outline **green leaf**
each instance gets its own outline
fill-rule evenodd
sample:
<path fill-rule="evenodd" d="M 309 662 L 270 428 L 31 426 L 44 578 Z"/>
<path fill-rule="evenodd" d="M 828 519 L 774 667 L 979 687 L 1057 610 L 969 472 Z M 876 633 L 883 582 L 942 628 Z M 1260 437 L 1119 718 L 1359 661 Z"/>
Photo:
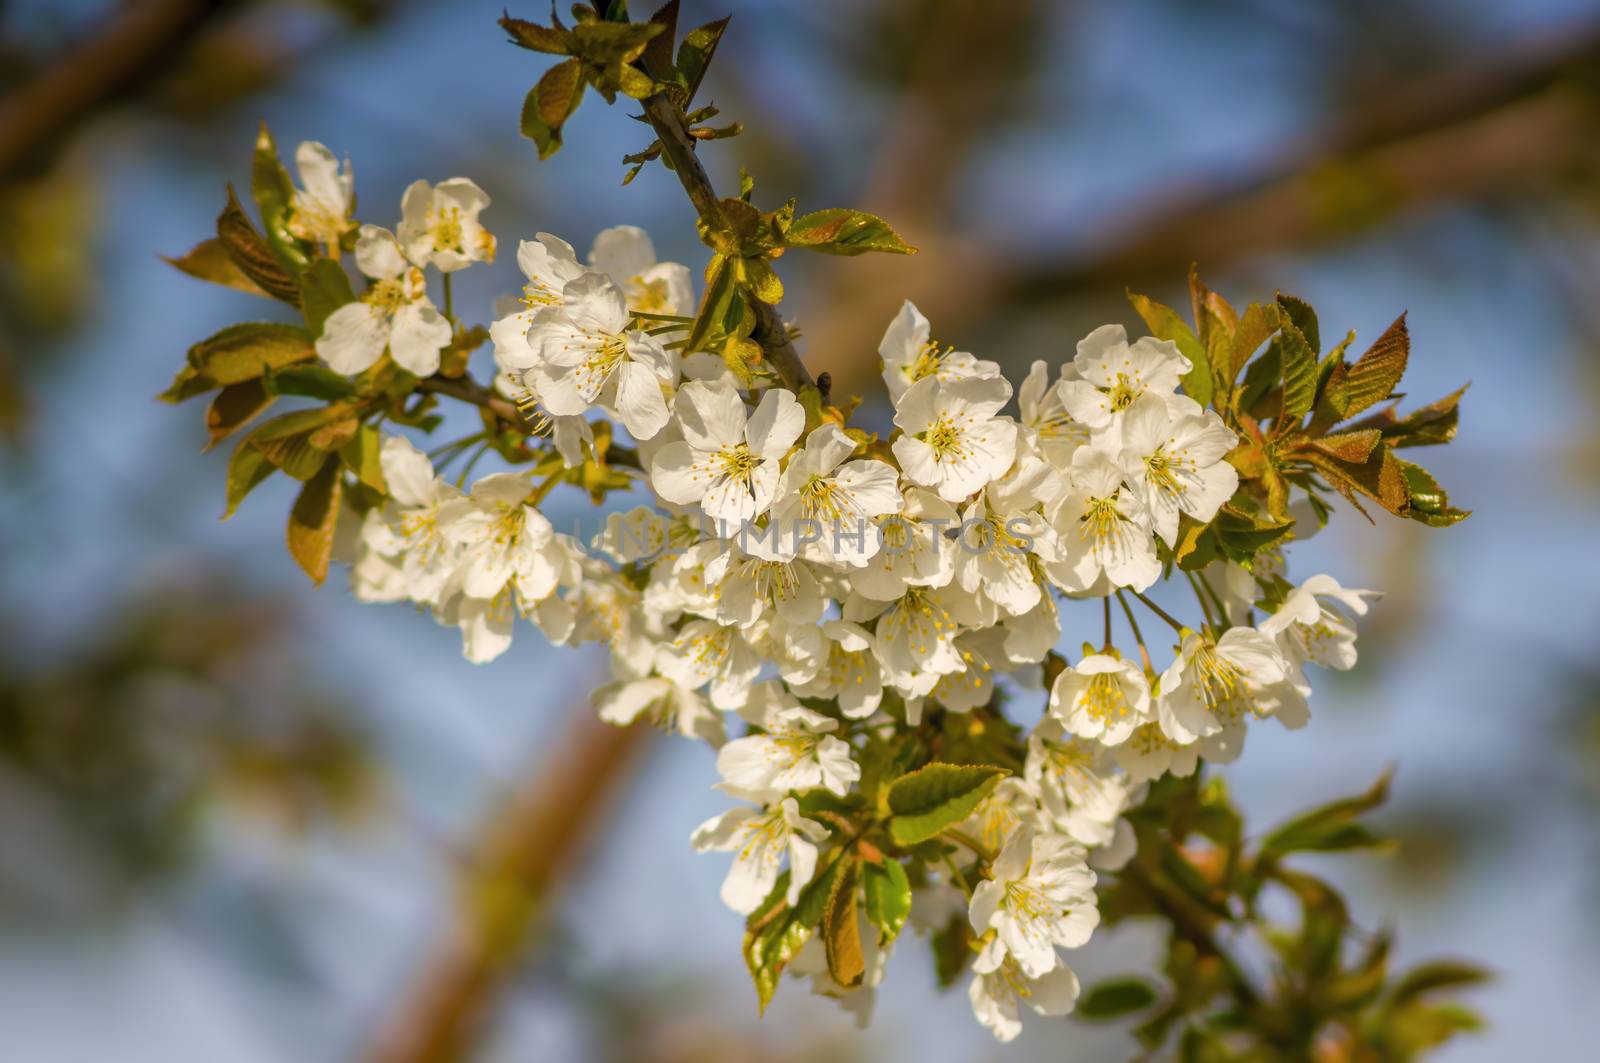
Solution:
<path fill-rule="evenodd" d="M 559 55 L 569 55 L 574 44 L 572 32 L 563 28 L 547 27 L 529 21 L 506 16 L 498 20 L 499 24 L 509 35 L 513 43 L 530 50 L 546 54 Z"/>
<path fill-rule="evenodd" d="M 261 452 L 267 460 L 297 480 L 308 480 L 320 470 L 327 458 L 327 450 L 316 445 L 313 435 L 328 426 L 350 417 L 350 410 L 334 405 L 283 414 L 259 426 L 246 438 L 245 443 Z M 339 447 L 349 440 L 338 440 Z"/>
<path fill-rule="evenodd" d="M 685 104 L 692 101 L 698 90 L 731 17 L 727 16 L 699 27 L 686 35 L 678 50 L 677 67 L 686 89 Z"/>
<path fill-rule="evenodd" d="M 1211 404 L 1214 392 L 1214 384 L 1210 362 L 1205 349 L 1187 323 L 1172 309 L 1143 295 L 1127 290 L 1127 297 L 1154 337 L 1172 342 L 1191 363 L 1191 368 L 1182 381 L 1185 393 L 1203 407 Z"/>
<path fill-rule="evenodd" d="M 845 208 L 830 208 L 806 214 L 794 220 L 785 236 L 785 246 L 796 247 L 838 255 L 852 256 L 872 252 L 903 254 L 915 253 L 916 249 L 906 244 L 887 222 L 871 214 Z"/>
<path fill-rule="evenodd" d="M 387 486 L 382 467 L 381 458 L 382 440 L 380 431 L 374 424 L 362 424 L 354 437 L 340 449 L 339 454 L 345 465 L 361 483 L 383 494 L 387 494 Z"/>
<path fill-rule="evenodd" d="M 1306 446 L 1345 462 L 1363 464 L 1370 459 L 1373 451 L 1382 440 L 1382 433 L 1375 429 L 1360 430 L 1333 434 L 1309 441 Z"/>
<path fill-rule="evenodd" d="M 834 882 L 848 862 L 835 856 L 801 891 L 797 903 L 791 908 L 784 903 L 790 875 L 787 870 L 780 875 L 771 894 L 749 918 L 743 944 L 743 954 L 758 995 L 759 1009 L 763 1012 L 774 994 L 783 969 L 800 950 L 822 919 L 833 892 Z"/>
<path fill-rule="evenodd" d="M 891 837 L 897 845 L 910 846 L 932 838 L 969 816 L 1007 773 L 1005 769 L 987 765 L 959 765 L 934 762 L 894 780 L 888 791 L 888 805 L 893 814 L 889 824 Z"/>
<path fill-rule="evenodd" d="M 701 304 L 686 341 L 685 354 L 705 349 L 705 343 L 713 327 L 727 317 L 738 297 L 738 287 L 733 269 L 726 255 L 719 254 L 713 256 L 707 268 L 706 285 Z"/>
<path fill-rule="evenodd" d="M 231 326 L 190 348 L 186 359 L 196 372 L 216 385 L 223 386 L 261 377 L 267 371 L 311 359 L 315 354 L 310 335 L 299 327 L 271 322 L 253 322 Z"/>
<path fill-rule="evenodd" d="M 236 446 L 230 458 L 226 480 L 226 507 L 222 520 L 229 519 L 246 496 L 276 470 L 276 466 L 268 460 L 264 453 L 252 445 L 249 439 L 244 439 Z"/>
<path fill-rule="evenodd" d="M 176 258 L 162 256 L 164 261 L 192 277 L 260 296 L 268 296 L 267 292 L 241 269 L 230 255 L 220 238 L 212 237 L 203 241 L 185 254 Z"/>
<path fill-rule="evenodd" d="M 301 309 L 311 336 L 321 337 L 327 317 L 340 307 L 356 299 L 347 272 L 333 259 L 318 259 L 299 277 Z"/>
<path fill-rule="evenodd" d="M 1265 858 L 1276 858 L 1294 852 L 1310 851 L 1325 852 L 1378 846 L 1384 842 L 1358 822 L 1359 817 L 1382 804 L 1388 797 L 1391 774 L 1386 772 L 1366 791 L 1358 795 L 1332 802 L 1296 817 L 1271 831 L 1261 843 L 1261 855 Z"/>
<path fill-rule="evenodd" d="M 298 273 L 310 264 L 306 248 L 287 228 L 294 190 L 292 182 L 278 155 L 276 146 L 264 121 L 260 126 L 254 152 L 252 171 L 252 197 L 257 207 L 269 247 L 292 273 Z"/>
<path fill-rule="evenodd" d="M 1297 297 L 1279 292 L 1276 300 L 1282 317 L 1286 317 L 1303 336 L 1314 352 L 1320 352 L 1321 348 L 1319 324 L 1315 311 L 1309 304 Z"/>
<path fill-rule="evenodd" d="M 879 945 L 887 946 L 898 936 L 909 914 L 912 902 L 912 890 L 904 868 L 900 862 L 889 856 L 880 864 L 867 863 L 864 867 L 863 888 L 867 918 L 879 931 Z"/>
<path fill-rule="evenodd" d="M 288 272 L 241 207 L 230 184 L 227 189 L 227 202 L 217 221 L 218 239 L 241 272 L 268 294 L 292 305 L 298 305 L 299 289 L 294 277 Z"/>
<path fill-rule="evenodd" d="M 784 289 L 781 280 L 773 269 L 769 260 L 763 257 L 739 259 L 739 265 L 744 274 L 745 287 L 753 297 L 765 303 L 775 305 L 782 300 Z"/>
<path fill-rule="evenodd" d="M 314 363 L 292 365 L 277 371 L 270 371 L 262 378 L 267 394 L 304 396 L 329 401 L 349 397 L 357 391 L 355 383 L 349 378 L 326 366 Z"/>
<path fill-rule="evenodd" d="M 209 439 L 204 450 L 208 450 L 239 429 L 272 404 L 274 397 L 268 393 L 260 378 L 228 385 L 220 390 L 207 412 L 207 428 Z"/>
<path fill-rule="evenodd" d="M 199 395 L 205 394 L 217 388 L 217 384 L 198 372 L 192 365 L 185 364 L 177 373 L 169 387 L 156 396 L 158 400 L 172 404 L 177 404 Z"/>
<path fill-rule="evenodd" d="M 1403 313 L 1356 362 L 1350 365 L 1343 381 L 1341 414 L 1346 417 L 1355 416 L 1391 395 L 1405 372 L 1409 351 L 1409 337 Z"/>
<path fill-rule="evenodd" d="M 1424 963 L 1413 968 L 1400 978 L 1390 994 L 1390 1000 L 1396 1004 L 1401 1004 L 1438 990 L 1464 987 L 1484 983 L 1492 977 L 1489 971 L 1477 965 L 1461 961 L 1442 960 Z"/>
<path fill-rule="evenodd" d="M 936 977 L 940 988 L 949 988 L 960 976 L 975 955 L 972 948 L 973 936 L 970 920 L 965 912 L 952 915 L 943 928 L 934 935 L 931 942 L 935 959 Z"/>
<path fill-rule="evenodd" d="M 1279 417 L 1280 425 L 1299 424 L 1313 407 L 1318 379 L 1318 366 L 1317 353 L 1309 341 L 1291 321 L 1284 321 L 1273 342 L 1279 349 L 1282 379 L 1282 399 Z"/>
<path fill-rule="evenodd" d="M 1387 444 L 1381 444 L 1374 448 L 1366 461 L 1359 463 L 1343 461 L 1314 451 L 1308 455 L 1312 464 L 1337 491 L 1365 515 L 1364 511 L 1355 495 L 1360 493 L 1376 501 L 1394 515 L 1404 517 L 1410 516 L 1411 500 L 1403 467 Z"/>
<path fill-rule="evenodd" d="M 1457 523 L 1470 515 L 1470 511 L 1455 509 L 1450 506 L 1448 495 L 1428 471 L 1419 465 L 1396 457 L 1394 461 L 1403 473 L 1410 502 L 1408 516 L 1412 519 L 1433 527 L 1444 527 Z"/>
<path fill-rule="evenodd" d="M 1224 367 L 1228 374 L 1227 382 L 1231 385 L 1257 350 L 1277 331 L 1280 325 L 1278 310 L 1275 305 L 1250 304 L 1243 315 L 1234 325 L 1228 336 L 1229 357 Z M 1221 301 L 1213 292 L 1208 298 L 1214 301 Z M 1315 365 L 1315 353 L 1311 358 Z"/>
<path fill-rule="evenodd" d="M 521 132 L 537 145 L 541 159 L 550 157 L 562 147 L 562 128 L 581 102 L 585 86 L 580 59 L 572 58 L 548 69 L 525 99 L 521 114 Z"/>
<path fill-rule="evenodd" d="M 858 890 L 861 862 L 857 856 L 839 858 L 845 869 L 835 876 L 823 919 L 823 940 L 830 977 L 842 987 L 854 987 L 862 981 L 865 971 L 865 963 L 858 916 Z"/>
<path fill-rule="evenodd" d="M 620 63 L 629 63 L 640 56 L 649 42 L 666 28 L 663 24 L 652 22 L 634 23 L 626 22 L 592 21 L 579 24 L 571 32 L 572 45 L 571 54 L 597 66 L 609 66 Z"/>
<path fill-rule="evenodd" d="M 286 531 L 286 542 L 291 555 L 316 585 L 320 585 L 326 577 L 331 556 L 339 511 L 342 483 L 340 462 L 328 455 L 316 473 L 305 482 L 292 508 Z"/>
<path fill-rule="evenodd" d="M 1077 1015 L 1084 1018 L 1105 1020 L 1121 1018 L 1147 1008 L 1156 1001 L 1157 995 L 1153 987 L 1143 979 L 1131 976 L 1104 980 L 1089 989 L 1079 1000 L 1074 1010 Z"/>
<path fill-rule="evenodd" d="M 679 0 L 669 0 L 652 14 L 650 21 L 660 25 L 664 28 L 648 42 L 641 56 L 641 63 L 654 79 L 673 82 L 678 76 L 673 60 L 673 46 L 676 38 Z"/>

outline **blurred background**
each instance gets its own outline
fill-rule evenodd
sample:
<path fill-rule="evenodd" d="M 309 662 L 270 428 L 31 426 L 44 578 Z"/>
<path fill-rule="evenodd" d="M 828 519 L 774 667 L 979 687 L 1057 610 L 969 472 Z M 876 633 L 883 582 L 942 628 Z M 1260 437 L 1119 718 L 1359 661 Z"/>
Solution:
<path fill-rule="evenodd" d="M 723 807 L 706 747 L 593 724 L 585 699 L 604 667 L 597 655 L 550 650 L 530 627 L 494 668 L 464 663 L 454 634 L 410 609 L 359 607 L 336 578 L 313 592 L 282 548 L 289 484 L 277 477 L 221 525 L 224 452 L 204 453 L 199 410 L 155 403 L 190 344 L 265 305 L 164 266 L 209 233 L 229 179 L 244 186 L 260 118 L 285 147 L 314 138 L 354 161 L 362 218 L 392 225 L 406 182 L 469 175 L 488 191 L 502 259 L 459 276 L 455 304 L 487 321 L 491 298 L 519 285 L 511 249 L 541 228 L 586 247 L 599 227 L 644 224 L 664 257 L 703 264 L 683 194 L 658 166 L 624 189 L 619 158 L 650 138 L 592 95 L 548 164 L 515 132 L 519 105 L 545 63 L 503 42 L 496 3 L 9 0 L 0 7 L 0 1061 L 12 1063 L 446 1059 L 448 1031 L 473 1030 L 479 1060 L 1123 1059 L 1133 1044 L 1117 1030 L 1038 1022 L 1006 1050 L 972 1021 L 963 990 L 938 995 L 924 943 L 908 938 L 895 955 L 871 1031 L 791 982 L 761 1022 L 737 951 L 742 922 L 716 900 L 727 859 L 691 853 L 688 832 Z M 1459 440 L 1426 462 L 1473 519 L 1445 532 L 1345 515 L 1293 555 L 1294 570 L 1390 591 L 1365 626 L 1361 669 L 1321 681 L 1308 732 L 1257 728 L 1248 755 L 1226 772 L 1254 829 L 1399 770 L 1384 824 L 1402 840 L 1394 854 L 1339 857 L 1318 867 L 1348 888 L 1357 921 L 1398 927 L 1401 961 L 1442 954 L 1480 959 L 1498 978 L 1473 994 L 1490 1027 L 1440 1054 L 1446 1060 L 1588 1057 L 1580 1025 L 1600 985 L 1600 571 L 1594 563 L 1600 484 L 1600 4 L 1578 0 L 1083 0 L 767 0 L 685 0 L 682 26 L 735 14 L 703 95 L 748 132 L 702 150 L 722 189 L 747 165 L 761 205 L 855 206 L 885 215 L 923 252 L 911 259 L 783 260 L 807 359 L 842 391 L 874 393 L 876 340 L 904 296 L 931 315 L 937 336 L 1021 372 L 1036 357 L 1061 362 L 1094 324 L 1134 321 L 1124 284 L 1176 303 L 1190 261 L 1239 304 L 1289 290 L 1315 303 L 1327 335 L 1355 328 L 1366 342 L 1407 309 L 1413 342 L 1410 393 L 1427 402 L 1471 380 Z M 1154 944 L 1137 926 L 1098 936 L 1074 963 L 1086 979 L 1149 966 Z M 584 500 L 561 500 L 556 523 L 597 521 Z"/>

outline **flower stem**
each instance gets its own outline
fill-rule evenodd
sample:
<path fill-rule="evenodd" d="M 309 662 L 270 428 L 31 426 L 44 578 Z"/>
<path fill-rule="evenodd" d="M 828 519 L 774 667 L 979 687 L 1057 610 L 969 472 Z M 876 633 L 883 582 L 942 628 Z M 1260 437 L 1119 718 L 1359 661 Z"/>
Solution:
<path fill-rule="evenodd" d="M 1130 592 L 1148 608 L 1172 627 L 1175 632 L 1184 632 L 1186 626 L 1142 593 L 1129 587 Z"/>
<path fill-rule="evenodd" d="M 1192 571 L 1184 571 L 1204 615 L 1207 623 L 1220 633 L 1217 617 L 1213 613 L 1211 605 L 1196 576 Z"/>
<path fill-rule="evenodd" d="M 1136 619 L 1130 606 L 1119 589 L 1116 593 L 1117 599 L 1123 610 L 1137 643 L 1142 663 L 1147 674 L 1154 671 L 1149 653 Z"/>

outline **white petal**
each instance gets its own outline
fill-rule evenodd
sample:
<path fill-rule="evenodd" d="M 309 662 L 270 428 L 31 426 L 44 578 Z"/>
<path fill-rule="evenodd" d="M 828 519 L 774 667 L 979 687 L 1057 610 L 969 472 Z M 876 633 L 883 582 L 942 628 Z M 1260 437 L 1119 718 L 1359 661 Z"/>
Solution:
<path fill-rule="evenodd" d="M 348 375 L 364 371 L 378 361 L 388 340 L 388 321 L 383 313 L 369 304 L 358 301 L 339 306 L 325 321 L 322 334 L 315 343 L 318 355 L 334 370 Z"/>

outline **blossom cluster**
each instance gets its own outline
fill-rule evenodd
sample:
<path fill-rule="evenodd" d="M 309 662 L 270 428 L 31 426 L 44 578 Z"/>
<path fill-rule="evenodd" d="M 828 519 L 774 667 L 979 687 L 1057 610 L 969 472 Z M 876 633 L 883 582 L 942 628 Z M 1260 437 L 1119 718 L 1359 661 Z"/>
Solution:
<path fill-rule="evenodd" d="M 1048 686 L 1044 711 L 1025 733 L 1025 760 L 944 838 L 984 870 L 980 882 L 932 867 L 916 884 L 911 924 L 930 929 L 953 908 L 965 909 L 977 946 L 970 997 L 976 1016 L 1004 1041 L 1020 1031 L 1019 1004 L 1049 1015 L 1071 1010 L 1079 987 L 1060 951 L 1084 944 L 1097 924 L 1096 875 L 1124 866 L 1136 844 L 1125 817 L 1152 779 L 1239 756 L 1249 724 L 1270 716 L 1292 728 L 1307 721 L 1307 663 L 1343 669 L 1354 664 L 1354 622 L 1372 596 L 1320 575 L 1292 586 L 1274 549 L 1247 568 L 1225 560 L 1182 574 L 1172 564 L 1182 530 L 1207 524 L 1238 489 L 1233 428 L 1178 389 L 1191 363 L 1172 343 L 1104 325 L 1051 362 L 1037 360 L 1015 391 L 998 364 L 936 342 L 928 320 L 908 301 L 886 329 L 878 351 L 895 430 L 884 442 L 774 380 L 737 373 L 717 356 L 683 351 L 695 300 L 689 268 L 657 259 L 647 234 L 626 225 L 601 232 L 587 257 L 546 232 L 517 247 L 524 288 L 501 302 L 491 328 L 498 393 L 541 422 L 559 467 L 603 461 L 614 425 L 634 441 L 644 505 L 611 513 L 592 543 L 558 532 L 538 507 L 548 486 L 518 468 L 455 484 L 403 435 L 386 436 L 380 449 L 386 499 L 365 513 L 351 578 L 359 599 L 414 602 L 461 631 L 466 657 L 481 662 L 500 656 L 525 618 L 555 644 L 608 646 L 613 680 L 594 694 L 600 716 L 621 725 L 643 718 L 715 745 L 721 788 L 737 804 L 693 831 L 693 847 L 733 853 L 721 897 L 735 912 L 754 913 L 780 889 L 791 906 L 817 874 L 837 826 L 821 808 L 859 787 L 865 746 L 944 714 L 999 713 L 1004 695 Z M 489 199 L 468 179 L 410 187 L 395 231 L 351 222 L 349 177 L 320 145 L 302 145 L 292 228 L 333 248 L 348 232 L 368 290 L 328 316 L 315 350 L 334 371 L 358 374 L 384 356 L 419 377 L 436 372 L 453 327 L 427 295 L 426 269 L 447 273 L 493 257 L 494 240 L 477 219 Z M 892 943 L 871 941 L 861 986 L 834 983 L 813 938 L 788 967 L 865 1015 Z M 1105 640 L 1068 662 L 1060 650 L 1064 604 L 1105 618 Z M 1188 582 L 1204 618 L 1186 625 L 1144 595 L 1165 576 Z M 1169 659 L 1140 633 L 1134 610 L 1174 633 Z M 1112 638 L 1113 603 L 1124 613 L 1137 648 Z M 1294 536 L 1310 535 L 1318 518 L 1302 513 Z"/>

